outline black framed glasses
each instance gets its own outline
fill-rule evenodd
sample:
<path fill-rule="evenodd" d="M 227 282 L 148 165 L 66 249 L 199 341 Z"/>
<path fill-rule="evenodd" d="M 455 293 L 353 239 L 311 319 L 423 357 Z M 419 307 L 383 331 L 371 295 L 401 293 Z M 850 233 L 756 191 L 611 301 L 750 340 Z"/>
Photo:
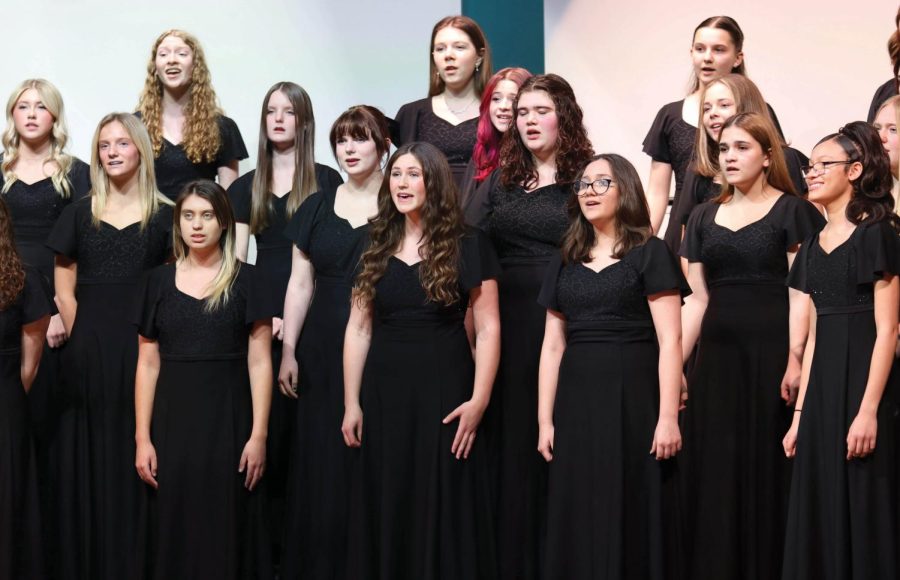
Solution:
<path fill-rule="evenodd" d="M 849 160 L 835 161 L 822 161 L 809 165 L 805 165 L 800 168 L 804 176 L 815 175 L 820 175 L 825 173 L 834 165 L 846 165 L 855 162 L 855 160 L 847 159 Z"/>
<path fill-rule="evenodd" d="M 614 180 L 607 178 L 601 178 L 591 181 L 579 180 L 573 184 L 573 192 L 579 197 L 585 197 L 591 195 L 596 195 L 601 196 L 606 194 L 615 182 Z"/>

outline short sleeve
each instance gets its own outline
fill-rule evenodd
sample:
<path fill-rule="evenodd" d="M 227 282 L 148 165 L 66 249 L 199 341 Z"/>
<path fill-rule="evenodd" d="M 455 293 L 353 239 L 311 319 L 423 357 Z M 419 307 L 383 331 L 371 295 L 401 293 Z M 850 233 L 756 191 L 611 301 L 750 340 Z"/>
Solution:
<path fill-rule="evenodd" d="M 339 172 L 332 168 L 326 165 L 316 163 L 315 168 L 317 187 L 317 191 L 332 190 L 336 190 L 339 185 L 343 184 L 343 180 Z"/>
<path fill-rule="evenodd" d="M 62 255 L 73 260 L 77 260 L 78 254 L 78 245 L 79 211 L 81 208 L 81 203 L 72 203 L 65 207 L 56 222 L 47 239 L 46 245 L 57 254 Z M 84 201 L 89 203 L 89 199 Z"/>
<path fill-rule="evenodd" d="M 662 292 L 677 290 L 683 298 L 691 294 L 691 290 L 684 276 L 679 262 L 662 240 L 652 236 L 639 250 L 638 270 L 641 276 L 644 296 L 650 296 Z"/>
<path fill-rule="evenodd" d="M 887 274 L 900 274 L 900 238 L 897 231 L 885 220 L 869 224 L 859 225 L 863 230 L 854 243 L 857 265 L 857 284 L 871 283 L 881 279 Z"/>
<path fill-rule="evenodd" d="M 221 143 L 216 158 L 216 167 L 223 167 L 236 160 L 242 160 L 248 158 L 248 153 L 237 125 L 231 118 L 223 116 L 219 116 L 217 120 L 219 126 Z"/>
<path fill-rule="evenodd" d="M 707 214 L 712 206 L 710 202 L 698 206 L 690 215 L 688 219 L 684 237 L 680 246 L 679 254 L 690 262 L 700 262 L 701 258 L 703 239 L 702 230 Z"/>
<path fill-rule="evenodd" d="M 22 323 L 27 324 L 37 321 L 46 316 L 56 314 L 57 310 L 53 301 L 53 296 L 47 280 L 35 269 L 25 265 L 25 278 L 21 301 L 22 311 Z"/>
<path fill-rule="evenodd" d="M 481 285 L 484 280 L 495 279 L 501 275 L 501 267 L 493 246 L 485 234 L 481 230 L 472 229 L 466 233 L 462 239 L 460 248 L 461 260 L 459 276 L 460 286 L 467 292 Z"/>
<path fill-rule="evenodd" d="M 558 279 L 564 265 L 561 252 L 557 252 L 553 256 L 546 269 L 541 289 L 537 301 L 542 307 L 559 312 L 557 297 L 557 291 Z"/>
<path fill-rule="evenodd" d="M 157 311 L 162 295 L 163 286 L 167 276 L 171 276 L 174 284 L 174 265 L 163 265 L 146 272 L 142 277 L 135 296 L 131 321 L 137 326 L 138 334 L 148 339 L 157 340 L 159 333 L 156 321 Z"/>
<path fill-rule="evenodd" d="M 813 236 L 802 243 L 794 259 L 793 263 L 786 280 L 786 286 L 808 294 L 809 292 L 807 278 L 809 252 L 809 248 L 814 244 L 818 243 L 818 236 Z"/>
<path fill-rule="evenodd" d="M 318 214 L 326 196 L 325 192 L 321 191 L 310 195 L 300 206 L 291 218 L 284 230 L 284 235 L 293 242 L 296 247 L 306 254 L 309 255 L 310 244 L 317 219 Z"/>
<path fill-rule="evenodd" d="M 398 111 L 395 118 L 396 128 L 392 135 L 395 146 L 399 147 L 406 143 L 415 141 L 418 131 L 418 119 L 419 113 L 422 107 L 422 101 L 415 101 L 415 102 L 404 104 Z"/>
<path fill-rule="evenodd" d="M 90 171 L 89 165 L 76 158 L 68 174 L 68 178 L 72 187 L 71 196 L 72 201 L 78 200 L 88 196 L 91 190 Z"/>
<path fill-rule="evenodd" d="M 250 224 L 252 191 L 252 186 L 255 174 L 255 169 L 238 178 L 230 187 L 227 192 L 232 206 L 236 223 Z"/>
<path fill-rule="evenodd" d="M 785 201 L 783 211 L 779 214 L 782 221 L 781 226 L 784 232 L 786 245 L 790 247 L 802 242 L 819 232 L 827 221 L 818 210 L 808 201 L 796 196 L 789 196 Z"/>
<path fill-rule="evenodd" d="M 247 264 L 241 264 L 239 275 L 245 285 L 247 294 L 246 303 L 245 324 L 252 324 L 257 321 L 270 319 L 280 314 L 280 307 L 276 306 L 274 297 L 267 277 L 264 270 Z"/>
<path fill-rule="evenodd" d="M 488 231 L 488 225 L 494 208 L 496 195 L 500 185 L 501 169 L 497 168 L 478 186 L 473 194 L 474 199 L 470 205 L 470 210 L 465 212 L 465 217 L 466 223 L 484 231 Z"/>
<path fill-rule="evenodd" d="M 654 161 L 662 162 L 671 164 L 671 153 L 669 149 L 667 137 L 669 132 L 669 129 L 672 107 L 680 103 L 670 103 L 659 110 L 643 142 L 643 151 L 649 155 Z"/>

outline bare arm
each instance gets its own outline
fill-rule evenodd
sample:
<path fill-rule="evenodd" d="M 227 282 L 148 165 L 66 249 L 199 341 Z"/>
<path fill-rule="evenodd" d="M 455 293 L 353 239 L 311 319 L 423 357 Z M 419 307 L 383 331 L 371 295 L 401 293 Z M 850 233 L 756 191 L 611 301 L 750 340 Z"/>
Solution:
<path fill-rule="evenodd" d="M 808 328 L 807 339 L 803 353 L 798 396 L 796 402 L 791 426 L 783 439 L 783 447 L 787 457 L 793 457 L 796 452 L 796 446 L 797 434 L 802 416 L 802 411 L 809 382 L 811 366 L 815 350 L 817 318 L 816 310 L 813 302 L 808 300 Z"/>
<path fill-rule="evenodd" d="M 688 281 L 693 293 L 685 298 L 685 302 L 682 308 L 682 361 L 686 362 L 698 341 L 702 322 L 708 302 L 708 293 L 703 265 L 699 262 L 693 262 L 688 265 Z"/>
<path fill-rule="evenodd" d="M 538 413 L 539 433 L 538 450 L 547 462 L 552 461 L 553 455 L 555 428 L 553 417 L 558 382 L 559 368 L 561 360 L 566 348 L 566 321 L 561 313 L 548 309 L 546 314 L 544 335 L 540 358 L 538 381 Z"/>
<path fill-rule="evenodd" d="M 472 398 L 460 405 L 443 419 L 443 423 L 447 424 L 458 418 L 459 424 L 450 451 L 459 459 L 468 457 L 475 439 L 477 429 L 489 401 L 499 361 L 500 349 L 500 329 L 498 295 L 498 287 L 495 280 L 483 280 L 481 286 L 470 291 L 475 339 L 475 372 Z"/>
<path fill-rule="evenodd" d="M 296 345 L 307 314 L 314 290 L 314 269 L 311 262 L 303 252 L 294 246 L 292 250 L 292 262 L 291 273 L 287 287 L 284 306 L 282 359 L 278 377 L 279 387 L 282 393 L 287 397 L 297 398 L 298 376 L 299 370 L 296 358 Z"/>
<path fill-rule="evenodd" d="M 77 309 L 77 303 L 75 294 L 77 279 L 77 262 L 58 254 L 55 259 L 54 278 L 55 282 L 56 302 L 65 327 L 66 334 L 71 335 Z"/>
<path fill-rule="evenodd" d="M 673 172 L 672 166 L 667 163 L 656 161 L 652 161 L 646 196 L 650 212 L 652 229 L 655 235 L 658 235 L 668 204 Z M 680 224 L 674 224 L 675 227 L 680 227 Z"/>
<path fill-rule="evenodd" d="M 157 458 L 155 449 L 151 441 L 150 432 L 155 393 L 160 367 L 160 358 L 158 342 L 139 335 L 139 351 L 135 383 L 135 409 L 136 431 L 135 435 L 136 451 L 135 466 L 141 479 L 146 483 L 158 489 L 157 474 Z"/>
<path fill-rule="evenodd" d="M 271 404 L 272 390 L 271 344 L 272 336 L 270 320 L 259 320 L 254 323 L 249 339 L 248 350 L 248 367 L 251 390 L 253 421 L 250 437 L 245 445 L 239 464 L 239 472 L 246 472 L 245 488 L 252 491 L 263 477 L 266 461 L 266 445 L 268 430 L 268 423 Z"/>
<path fill-rule="evenodd" d="M 247 262 L 249 246 L 250 230 L 249 224 L 237 222 L 235 223 L 236 245 L 236 252 L 238 259 L 245 263 Z"/>
<path fill-rule="evenodd" d="M 43 344 L 45 335 L 50 322 L 50 315 L 38 319 L 22 326 L 21 333 L 21 352 L 20 375 L 22 384 L 26 393 L 29 392 L 37 372 L 43 350 Z"/>
<path fill-rule="evenodd" d="M 681 301 L 680 292 L 670 291 L 653 295 L 647 298 L 656 333 L 659 349 L 659 361 L 658 366 L 660 397 L 659 416 L 650 451 L 660 460 L 672 457 L 682 448 L 682 441 L 677 419 L 679 407 L 683 360 L 681 329 Z"/>
<path fill-rule="evenodd" d="M 346 330 L 343 354 L 344 384 L 344 401 L 345 411 L 342 426 L 342 433 L 346 444 L 350 447 L 360 447 L 362 442 L 362 430 L 363 416 L 359 399 L 363 371 L 371 340 L 372 326 L 372 314 L 370 305 L 362 306 L 357 301 L 353 300 Z"/>
<path fill-rule="evenodd" d="M 217 172 L 218 183 L 222 188 L 227 190 L 230 185 L 239 177 L 239 160 L 233 160 L 226 165 L 218 167 Z"/>
<path fill-rule="evenodd" d="M 781 385 L 781 395 L 788 405 L 794 404 L 799 387 L 804 348 L 808 337 L 810 300 L 808 295 L 793 288 L 789 288 L 789 349 L 786 370 Z M 789 270 L 793 264 L 799 245 L 789 251 L 787 255 Z"/>

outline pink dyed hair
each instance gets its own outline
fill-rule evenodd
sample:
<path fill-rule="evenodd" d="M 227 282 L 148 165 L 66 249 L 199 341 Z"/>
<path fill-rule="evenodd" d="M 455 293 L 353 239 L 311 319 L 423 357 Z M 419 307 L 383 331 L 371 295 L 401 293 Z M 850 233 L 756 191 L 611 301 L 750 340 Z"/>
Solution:
<path fill-rule="evenodd" d="M 519 87 L 529 78 L 533 76 L 527 69 L 516 67 L 507 67 L 497 72 L 491 77 L 482 94 L 480 106 L 480 117 L 477 130 L 477 140 L 473 152 L 473 158 L 476 169 L 475 180 L 479 182 L 483 181 L 499 166 L 500 142 L 501 134 L 494 126 L 490 118 L 489 110 L 492 94 L 501 80 L 509 80 L 513 82 Z"/>

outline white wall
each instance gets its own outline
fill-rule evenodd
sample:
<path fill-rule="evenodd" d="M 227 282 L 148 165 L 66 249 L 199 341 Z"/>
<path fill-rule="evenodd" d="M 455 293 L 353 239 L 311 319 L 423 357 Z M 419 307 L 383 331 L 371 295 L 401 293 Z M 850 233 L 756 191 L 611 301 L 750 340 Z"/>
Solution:
<path fill-rule="evenodd" d="M 333 120 L 348 106 L 361 103 L 376 105 L 391 117 L 404 102 L 424 97 L 427 91 L 430 31 L 434 23 L 445 15 L 460 13 L 460 0 L 429 0 L 420 4 L 398 0 L 248 0 L 129 1 L 55 0 L 3 1 L 7 6 L 3 37 L 4 48 L 0 94 L 2 104 L 22 79 L 43 76 L 58 86 L 64 98 L 71 136 L 70 151 L 88 161 L 90 142 L 96 122 L 112 110 L 134 110 L 143 84 L 153 41 L 164 29 L 182 28 L 198 36 L 205 51 L 217 93 L 225 113 L 237 121 L 252 158 L 241 163 L 241 173 L 254 168 L 262 97 L 271 85 L 284 79 L 299 83 L 311 94 L 317 120 L 317 159 L 336 168 L 326 137 Z"/>
<path fill-rule="evenodd" d="M 685 96 L 691 69 L 689 53 L 694 27 L 707 17 L 719 14 L 733 16 L 746 34 L 744 50 L 749 75 L 775 110 L 788 140 L 807 155 L 817 140 L 849 121 L 864 120 L 875 89 L 892 76 L 886 43 L 893 30 L 898 2 L 887 0 L 755 0 L 734 0 L 665 2 L 660 0 L 545 0 L 546 71 L 562 75 L 571 83 L 586 114 L 586 123 L 596 151 L 617 151 L 632 161 L 646 180 L 651 159 L 642 152 L 641 143 L 660 106 Z"/>

